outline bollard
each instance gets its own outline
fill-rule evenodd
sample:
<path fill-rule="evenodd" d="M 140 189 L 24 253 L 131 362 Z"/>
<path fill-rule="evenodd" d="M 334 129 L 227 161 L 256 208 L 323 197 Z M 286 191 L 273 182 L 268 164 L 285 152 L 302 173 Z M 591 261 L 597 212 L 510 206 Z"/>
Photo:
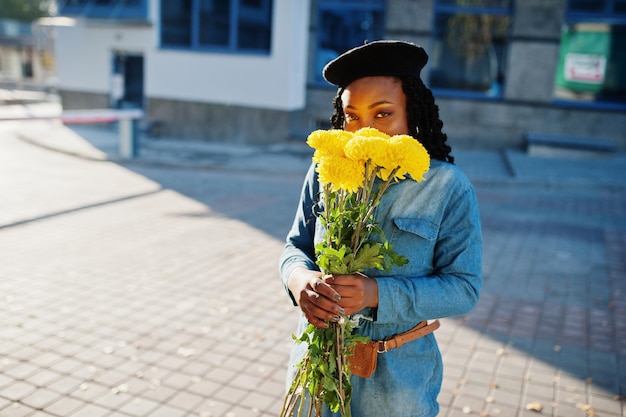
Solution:
<path fill-rule="evenodd" d="M 138 156 L 138 121 L 135 119 L 120 119 L 118 123 L 119 129 L 119 152 L 121 157 L 127 159 L 131 159 Z"/>

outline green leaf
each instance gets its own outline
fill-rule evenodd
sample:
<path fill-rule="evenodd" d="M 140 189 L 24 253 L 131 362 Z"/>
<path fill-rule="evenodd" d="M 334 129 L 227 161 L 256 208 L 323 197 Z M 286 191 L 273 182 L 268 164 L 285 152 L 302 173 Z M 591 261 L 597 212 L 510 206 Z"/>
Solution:
<path fill-rule="evenodd" d="M 381 269 L 384 258 L 381 253 L 382 245 L 379 243 L 377 243 L 372 245 L 368 244 L 363 245 L 357 254 L 351 266 L 355 271 L 361 271 L 365 269 L 372 268 L 376 268 Z"/>
<path fill-rule="evenodd" d="M 322 380 L 322 386 L 324 390 L 333 392 L 337 392 L 338 390 L 337 384 L 335 380 L 331 378 L 325 376 Z"/>

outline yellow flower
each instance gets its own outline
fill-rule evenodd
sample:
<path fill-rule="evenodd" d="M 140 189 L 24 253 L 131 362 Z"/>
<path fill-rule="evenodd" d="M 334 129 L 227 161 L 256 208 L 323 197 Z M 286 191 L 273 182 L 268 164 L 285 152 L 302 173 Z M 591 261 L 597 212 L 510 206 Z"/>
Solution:
<path fill-rule="evenodd" d="M 348 157 L 365 162 L 369 160 L 373 166 L 381 167 L 383 172 L 390 172 L 399 165 L 390 140 L 390 136 L 373 128 L 363 128 L 355 132 L 355 137 L 346 144 L 346 153 Z M 384 180 L 388 177 L 388 173 L 382 176 Z"/>
<path fill-rule="evenodd" d="M 329 130 L 316 130 L 310 134 L 307 140 L 307 144 L 316 150 L 313 157 L 313 162 L 318 162 L 322 156 L 329 155 L 344 156 L 344 146 L 353 136 L 352 132 L 336 129 Z"/>
<path fill-rule="evenodd" d="M 360 161 L 363 163 L 371 159 L 376 165 L 383 165 L 383 160 L 386 159 L 387 149 L 389 145 L 388 139 L 379 137 L 357 136 L 356 136 L 348 142 L 345 147 L 346 156 L 351 159 Z"/>
<path fill-rule="evenodd" d="M 373 137 L 388 139 L 390 138 L 390 136 L 374 128 L 369 127 L 365 127 L 358 130 L 354 133 L 354 136 Z"/>
<path fill-rule="evenodd" d="M 333 191 L 337 191 L 340 189 L 350 192 L 356 192 L 359 188 L 363 186 L 364 180 L 364 163 L 350 159 L 344 156 L 330 155 L 325 155 L 320 158 L 316 169 L 319 175 L 319 182 L 323 184 L 330 184 Z"/>
<path fill-rule="evenodd" d="M 430 157 L 428 153 L 421 143 L 414 138 L 408 135 L 397 135 L 390 138 L 390 142 L 393 150 L 394 158 L 396 158 L 397 164 L 400 168 L 395 176 L 398 179 L 403 179 L 406 174 L 410 175 L 413 180 L 420 181 L 424 179 L 423 176 L 429 170 L 430 162 Z"/>
<path fill-rule="evenodd" d="M 351 192 L 355 192 L 364 184 L 365 168 L 366 161 L 371 161 L 371 165 L 380 168 L 378 175 L 382 180 L 387 180 L 393 171 L 399 168 L 394 175 L 394 179 L 403 180 L 407 174 L 417 181 L 421 181 L 425 172 L 429 170 L 430 160 L 429 155 L 421 144 L 415 139 L 408 135 L 400 135 L 390 136 L 373 128 L 363 128 L 353 133 L 338 129 L 313 131 L 309 136 L 306 142 L 314 149 L 313 162 L 318 164 L 317 171 L 320 175 L 320 183 L 331 184 L 333 191 L 340 189 Z"/>

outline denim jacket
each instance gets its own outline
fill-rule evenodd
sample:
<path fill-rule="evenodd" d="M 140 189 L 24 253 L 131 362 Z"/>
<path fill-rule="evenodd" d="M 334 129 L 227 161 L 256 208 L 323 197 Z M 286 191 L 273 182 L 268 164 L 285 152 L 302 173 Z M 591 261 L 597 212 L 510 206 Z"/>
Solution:
<path fill-rule="evenodd" d="M 408 330 L 421 321 L 464 314 L 471 310 L 478 300 L 482 284 L 481 260 L 482 256 L 482 239 L 478 207 L 473 187 L 465 176 L 455 165 L 431 159 L 431 167 L 422 183 L 408 179 L 390 186 L 375 212 L 375 219 L 396 251 L 409 259 L 409 263 L 400 267 L 393 267 L 390 273 L 377 270 L 365 270 L 365 274 L 376 279 L 378 285 L 379 303 L 377 309 L 367 308 L 356 314 L 358 325 L 356 331 L 375 340 L 380 340 Z M 395 349 L 378 355 L 377 369 L 370 378 L 352 377 L 353 391 L 352 412 L 355 417 L 429 417 L 437 415 L 439 407 L 437 402 L 442 380 L 442 359 L 433 333 Z M 322 239 L 323 228 L 316 219 L 314 205 L 319 204 L 317 176 L 312 165 L 307 174 L 296 215 L 280 260 L 280 273 L 286 290 L 293 299 L 287 287 L 287 279 L 292 269 L 302 266 L 316 271 L 314 244 Z M 295 344 L 291 353 L 287 384 L 291 384 L 295 366 L 306 353 L 306 344 Z M 308 323 L 302 314 L 297 333 L 301 334 Z M 323 415 L 332 415 L 327 408 Z"/>

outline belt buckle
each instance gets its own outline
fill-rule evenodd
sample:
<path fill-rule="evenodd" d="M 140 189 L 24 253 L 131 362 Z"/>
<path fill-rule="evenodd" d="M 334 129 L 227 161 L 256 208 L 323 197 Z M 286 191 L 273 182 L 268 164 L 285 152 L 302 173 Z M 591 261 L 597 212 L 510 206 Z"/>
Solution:
<path fill-rule="evenodd" d="M 378 348 L 377 352 L 379 353 L 383 353 L 387 352 L 386 340 L 382 340 L 377 342 L 378 344 Z"/>

